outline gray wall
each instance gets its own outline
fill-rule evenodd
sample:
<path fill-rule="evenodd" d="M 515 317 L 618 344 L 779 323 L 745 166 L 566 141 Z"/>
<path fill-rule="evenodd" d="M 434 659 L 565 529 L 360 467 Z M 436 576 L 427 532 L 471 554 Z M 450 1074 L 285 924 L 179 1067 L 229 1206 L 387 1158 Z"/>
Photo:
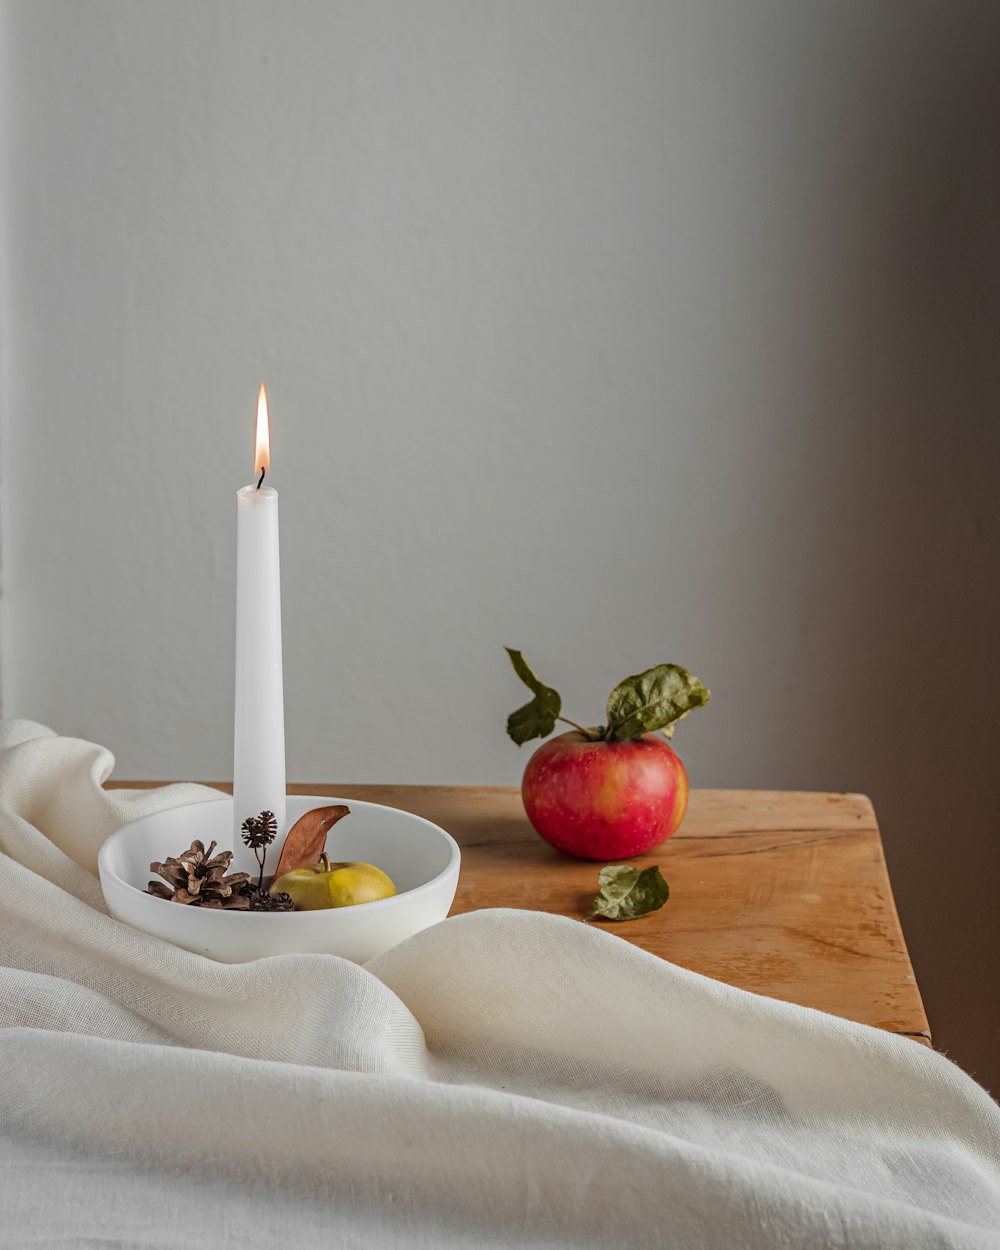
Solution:
<path fill-rule="evenodd" d="M 579 719 L 594 721 L 614 680 L 664 658 L 687 663 L 713 687 L 712 707 L 684 724 L 677 739 L 696 785 L 867 790 L 877 803 L 903 921 L 939 1042 L 997 1090 L 998 999 L 994 766 L 998 647 L 998 527 L 1000 6 L 939 0 L 436 3 L 56 3 L 3 3 L 2 708 L 108 744 L 123 776 L 217 778 L 231 776 L 234 492 L 248 478 L 255 385 L 269 383 L 282 517 L 288 759 L 292 779 L 514 783 L 525 760 L 501 730 L 520 693 L 500 646 L 521 645 Z"/>

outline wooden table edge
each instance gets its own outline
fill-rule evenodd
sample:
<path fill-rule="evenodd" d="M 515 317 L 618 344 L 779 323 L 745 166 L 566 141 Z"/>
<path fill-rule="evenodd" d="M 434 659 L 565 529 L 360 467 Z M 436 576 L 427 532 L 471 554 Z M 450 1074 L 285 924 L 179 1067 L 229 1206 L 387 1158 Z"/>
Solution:
<path fill-rule="evenodd" d="M 847 832 L 874 834 L 880 870 L 886 884 L 887 911 L 906 959 L 918 1009 L 916 1022 L 924 1027 L 907 1030 L 886 1027 L 882 1030 L 933 1048 L 932 1035 L 906 944 L 892 890 L 874 807 L 868 796 L 852 792 L 729 790 L 692 790 L 692 801 L 704 804 L 722 803 L 728 808 L 743 803 L 754 806 L 771 801 L 786 808 L 797 800 L 809 807 L 827 801 L 851 805 L 855 821 Z M 407 809 L 406 796 L 509 796 L 519 793 L 518 787 L 436 784 L 307 782 L 287 784 L 289 794 L 335 795 L 384 802 Z M 819 841 L 845 836 L 838 829 L 806 826 L 776 830 L 775 836 L 790 838 L 815 837 Z M 107 779 L 105 789 L 152 789 L 177 783 L 168 780 Z M 726 834 L 695 833 L 683 826 L 673 838 L 684 841 L 730 836 Z M 232 782 L 197 782 L 224 795 L 232 793 Z"/>

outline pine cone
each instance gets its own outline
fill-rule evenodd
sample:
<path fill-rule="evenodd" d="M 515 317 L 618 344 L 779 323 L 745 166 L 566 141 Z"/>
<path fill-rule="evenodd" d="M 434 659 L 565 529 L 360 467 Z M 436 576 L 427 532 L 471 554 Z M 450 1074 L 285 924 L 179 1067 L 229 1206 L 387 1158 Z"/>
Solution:
<path fill-rule="evenodd" d="M 158 881 L 150 881 L 147 888 L 148 893 L 177 903 L 214 909 L 249 910 L 249 900 L 239 891 L 250 879 L 247 873 L 226 874 L 233 857 L 232 851 L 224 851 L 212 858 L 217 842 L 212 841 L 207 850 L 201 840 L 196 840 L 178 857 L 168 857 L 164 863 L 152 862 L 149 870 L 164 878 L 168 885 Z"/>
<path fill-rule="evenodd" d="M 254 850 L 271 845 L 277 833 L 277 826 L 275 814 L 269 810 L 264 810 L 256 817 L 249 817 L 242 823 L 242 839 L 247 846 Z"/>
<path fill-rule="evenodd" d="M 294 904 L 290 895 L 284 892 L 272 895 L 266 889 L 252 882 L 241 887 L 241 892 L 249 901 L 249 909 L 253 911 L 275 912 L 294 911 Z"/>

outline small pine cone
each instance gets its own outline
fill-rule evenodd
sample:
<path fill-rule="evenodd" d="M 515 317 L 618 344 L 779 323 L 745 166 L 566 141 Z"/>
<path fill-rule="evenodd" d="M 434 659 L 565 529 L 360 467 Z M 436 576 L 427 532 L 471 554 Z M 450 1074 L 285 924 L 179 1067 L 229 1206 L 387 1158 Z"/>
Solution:
<path fill-rule="evenodd" d="M 241 895 L 248 900 L 249 909 L 253 911 L 280 912 L 294 910 L 294 904 L 289 894 L 282 892 L 272 896 L 266 888 L 260 887 L 254 882 L 241 887 Z"/>
<path fill-rule="evenodd" d="M 277 824 L 275 814 L 269 810 L 264 810 L 256 817 L 249 817 L 242 823 L 242 839 L 247 846 L 253 849 L 257 849 L 268 846 L 273 842 L 277 832 Z"/>
<path fill-rule="evenodd" d="M 182 904 L 218 909 L 246 910 L 248 906 L 239 892 L 241 887 L 250 880 L 248 873 L 225 874 L 232 861 L 232 852 L 222 852 L 213 858 L 216 842 L 212 842 L 207 849 L 200 840 L 194 840 L 189 849 L 176 857 L 168 857 L 164 863 L 150 863 L 150 871 L 162 877 L 167 885 L 151 880 L 146 891 L 152 895 Z"/>

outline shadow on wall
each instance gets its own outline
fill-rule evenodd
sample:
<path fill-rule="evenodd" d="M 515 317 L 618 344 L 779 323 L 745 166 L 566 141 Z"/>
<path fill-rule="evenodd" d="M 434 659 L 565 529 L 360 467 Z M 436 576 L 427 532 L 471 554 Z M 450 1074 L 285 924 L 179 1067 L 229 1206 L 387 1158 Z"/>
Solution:
<path fill-rule="evenodd" d="M 874 799 L 903 927 L 937 1045 L 993 1091 L 1000 1094 L 1000 979 L 993 954 L 1000 946 L 1000 911 L 994 902 L 1000 864 L 996 809 L 996 698 L 1000 683 L 1000 505 L 1000 251 L 996 231 L 1000 178 L 995 139 L 1000 123 L 1000 87 L 985 59 L 972 66 L 943 53 L 937 78 L 916 65 L 910 80 L 887 85 L 885 110 L 857 140 L 829 211 L 820 220 L 800 277 L 799 312 L 840 330 L 820 368 L 795 355 L 794 325 L 786 328 L 784 369 L 806 370 L 824 419 L 789 413 L 786 438 L 802 440 L 797 541 L 811 547 L 811 559 L 772 567 L 766 582 L 812 638 L 812 659 L 802 693 L 815 717 L 815 733 L 790 749 L 798 754 L 793 784 L 864 791 Z M 823 258 L 823 230 L 830 220 L 853 225 L 854 237 L 837 250 L 851 260 L 832 283 L 808 271 Z M 807 301 L 825 288 L 834 306 L 813 310 Z"/>

